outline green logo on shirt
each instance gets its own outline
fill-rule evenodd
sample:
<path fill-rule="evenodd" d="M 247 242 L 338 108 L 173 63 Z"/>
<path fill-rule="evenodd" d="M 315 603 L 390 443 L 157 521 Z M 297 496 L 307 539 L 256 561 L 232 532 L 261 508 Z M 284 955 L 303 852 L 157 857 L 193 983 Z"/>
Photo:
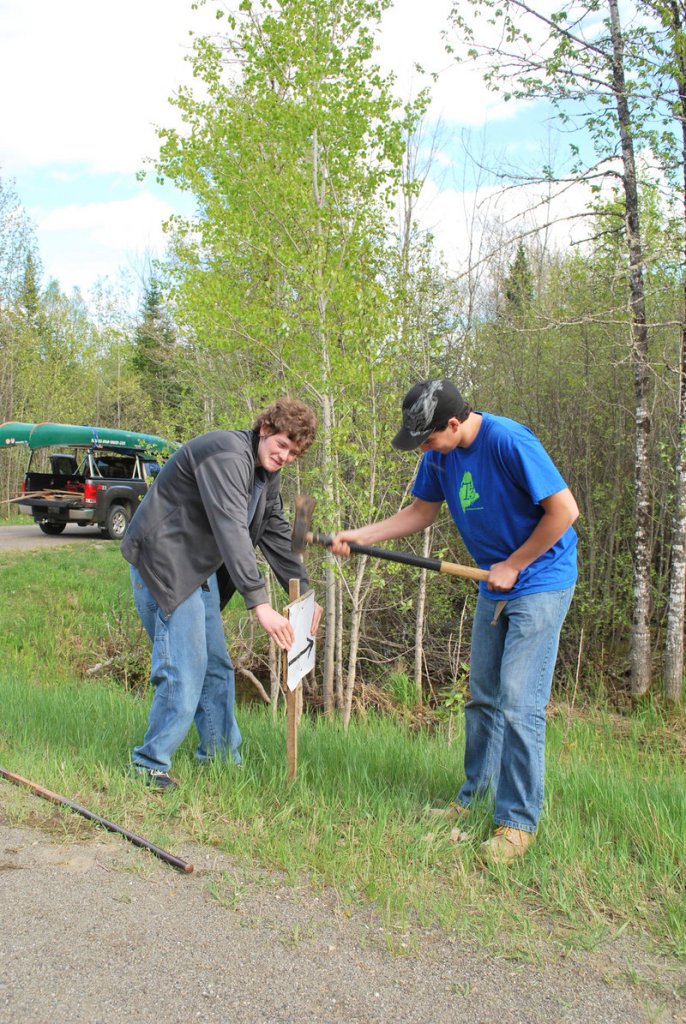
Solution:
<path fill-rule="evenodd" d="M 462 479 L 459 492 L 460 501 L 463 512 L 465 512 L 480 498 L 474 486 L 472 475 L 470 472 L 465 472 Z"/>

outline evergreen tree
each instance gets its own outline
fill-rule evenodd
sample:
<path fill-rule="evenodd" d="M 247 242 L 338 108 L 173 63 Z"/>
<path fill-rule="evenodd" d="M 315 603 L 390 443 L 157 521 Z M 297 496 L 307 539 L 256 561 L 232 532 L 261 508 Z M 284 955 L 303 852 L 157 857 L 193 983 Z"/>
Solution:
<path fill-rule="evenodd" d="M 37 259 L 31 251 L 26 255 L 23 278 L 17 301 L 17 308 L 21 315 L 24 322 L 24 326 L 38 335 L 45 329 L 45 312 L 43 307 L 40 289 L 40 267 Z"/>
<path fill-rule="evenodd" d="M 178 375 L 176 331 L 164 307 L 161 287 L 157 281 L 151 280 L 145 289 L 139 321 L 135 329 L 132 365 L 139 377 L 142 389 L 149 396 L 153 419 L 160 425 L 168 425 L 181 404 L 182 390 Z"/>
<path fill-rule="evenodd" d="M 514 319 L 523 315 L 530 309 L 534 296 L 534 282 L 529 260 L 523 243 L 519 242 L 516 253 L 503 287 L 504 302 L 502 304 L 499 315 L 504 319 Z"/>

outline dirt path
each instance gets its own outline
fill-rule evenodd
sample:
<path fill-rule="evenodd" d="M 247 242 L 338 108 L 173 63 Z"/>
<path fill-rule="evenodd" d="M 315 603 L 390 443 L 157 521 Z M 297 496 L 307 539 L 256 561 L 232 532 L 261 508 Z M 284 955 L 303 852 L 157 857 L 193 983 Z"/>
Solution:
<path fill-rule="evenodd" d="M 541 965 L 512 963 L 470 947 L 437 930 L 417 929 L 405 935 L 389 935 L 373 913 L 342 914 L 333 895 L 287 886 L 282 876 L 246 871 L 216 850 L 192 846 L 172 851 L 196 865 L 193 874 L 181 875 L 144 852 L 78 818 L 61 818 L 63 837 L 36 827 L 9 825 L 7 808 L 29 814 L 35 797 L 0 781 L 0 931 L 3 950 L 0 969 L 0 1023 L 5 1024 L 59 1024 L 154 1020 L 167 1024 L 376 1024 L 456 1024 L 636 1024 L 686 1022 L 686 1003 L 672 992 L 686 977 L 675 977 L 673 964 L 637 960 L 625 940 Z M 644 983 L 631 986 L 626 972 L 630 964 Z"/>

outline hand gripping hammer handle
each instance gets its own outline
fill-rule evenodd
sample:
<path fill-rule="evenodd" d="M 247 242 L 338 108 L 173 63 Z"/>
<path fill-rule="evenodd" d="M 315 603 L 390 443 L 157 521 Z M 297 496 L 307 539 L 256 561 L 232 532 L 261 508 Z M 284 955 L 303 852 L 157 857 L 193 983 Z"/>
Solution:
<path fill-rule="evenodd" d="M 456 576 L 459 576 L 479 581 L 488 579 L 489 572 L 483 569 L 421 556 L 410 553 L 400 552 L 378 547 L 347 542 L 351 552 L 370 556 Z M 307 544 L 317 544 L 329 547 L 333 541 L 333 535 L 316 532 L 306 534 Z"/>

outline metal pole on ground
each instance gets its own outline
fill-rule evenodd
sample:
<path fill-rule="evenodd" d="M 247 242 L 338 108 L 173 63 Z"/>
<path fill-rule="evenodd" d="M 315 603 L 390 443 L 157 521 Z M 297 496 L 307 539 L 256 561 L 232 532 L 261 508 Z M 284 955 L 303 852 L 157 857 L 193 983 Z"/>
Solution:
<path fill-rule="evenodd" d="M 66 807 L 110 831 L 121 835 L 134 845 L 147 850 L 171 866 L 185 873 L 192 873 L 193 865 L 188 863 L 153 844 L 144 838 L 98 815 L 84 807 L 70 800 L 16 774 L 0 767 L 0 776 L 15 784 L 26 788 L 50 802 Z"/>

